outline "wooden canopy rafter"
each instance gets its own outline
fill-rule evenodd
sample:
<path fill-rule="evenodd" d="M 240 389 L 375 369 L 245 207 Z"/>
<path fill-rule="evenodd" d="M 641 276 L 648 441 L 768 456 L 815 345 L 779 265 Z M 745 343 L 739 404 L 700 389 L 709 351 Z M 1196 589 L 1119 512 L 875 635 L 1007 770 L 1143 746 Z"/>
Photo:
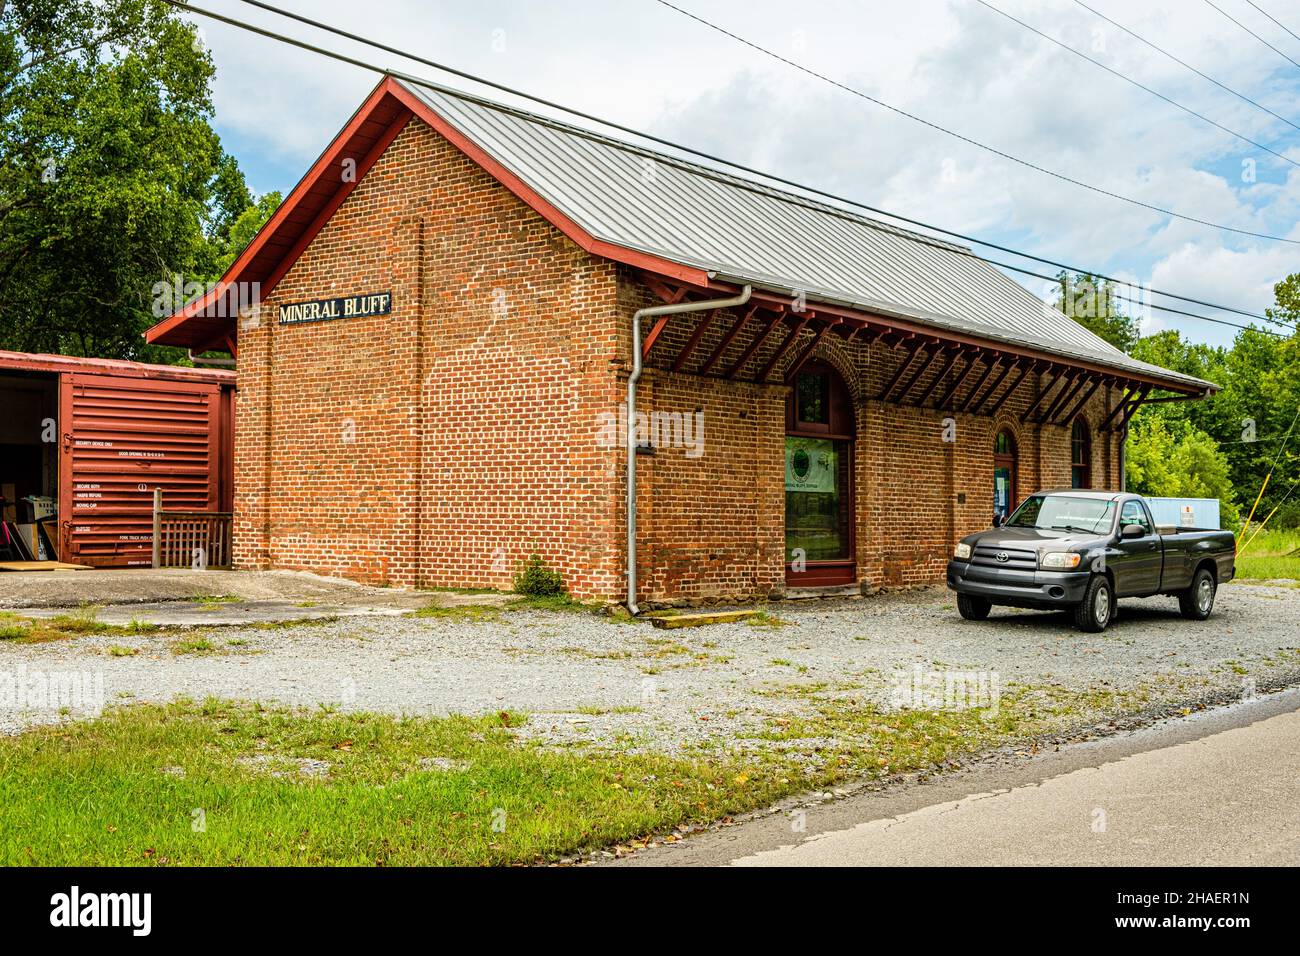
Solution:
<path fill-rule="evenodd" d="M 1082 359 L 1072 360 L 1002 343 L 994 343 L 896 318 L 819 304 L 803 306 L 797 299 L 755 289 L 745 311 L 727 316 L 715 310 L 660 317 L 643 338 L 643 358 L 672 346 L 673 354 L 659 356 L 659 364 L 674 372 L 752 383 L 789 385 L 831 334 L 847 341 L 878 342 L 900 356 L 884 387 L 872 398 L 896 404 L 984 416 L 994 416 L 1029 383 L 1049 378 L 1020 417 L 1025 423 L 1068 425 L 1102 387 L 1126 389 L 1118 407 L 1096 429 L 1124 432 L 1132 416 L 1154 389 L 1167 387 L 1151 378 L 1127 375 Z M 694 301 L 704 302 L 736 289 L 724 283 L 699 284 L 637 269 L 636 276 L 660 301 L 669 304 Z M 689 332 L 673 322 L 688 323 Z M 680 328 L 678 334 L 665 334 L 671 328 Z"/>

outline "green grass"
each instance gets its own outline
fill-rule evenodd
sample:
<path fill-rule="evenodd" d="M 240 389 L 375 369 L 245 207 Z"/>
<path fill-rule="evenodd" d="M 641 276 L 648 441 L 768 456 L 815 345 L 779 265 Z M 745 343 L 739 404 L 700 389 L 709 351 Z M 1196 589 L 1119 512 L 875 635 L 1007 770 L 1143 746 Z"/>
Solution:
<path fill-rule="evenodd" d="M 575 613 L 598 613 L 603 609 L 601 604 L 583 602 L 575 599 L 566 594 L 554 595 L 522 595 L 512 598 L 507 605 L 510 610 L 536 610 Z"/>
<path fill-rule="evenodd" d="M 0 799 L 6 808 L 0 827 L 0 863 L 51 865 L 374 865 L 505 864 L 549 858 L 586 847 L 603 846 L 685 822 L 711 820 L 775 798 L 783 788 L 776 777 L 746 774 L 726 763 L 705 764 L 654 756 L 595 756 L 545 750 L 515 741 L 512 731 L 524 718 L 508 714 L 484 718 L 404 719 L 372 715 L 306 714 L 239 704 L 143 706 L 111 711 L 98 720 L 40 729 L 0 740 Z"/>
<path fill-rule="evenodd" d="M 219 594 L 202 594 L 192 596 L 190 600 L 196 603 L 208 605 L 239 602 L 241 598 L 235 595 Z"/>
<path fill-rule="evenodd" d="M 428 606 L 409 612 L 410 616 L 422 618 L 444 619 L 477 623 L 495 621 L 501 617 L 501 610 L 498 606 L 477 604 L 465 604 L 445 607 L 434 605 Z"/>
<path fill-rule="evenodd" d="M 1266 528 L 1247 545 L 1255 531 L 1248 529 L 1245 540 L 1240 541 L 1236 564 L 1238 577 L 1245 580 L 1291 579 L 1300 581 L 1300 529 L 1276 529 Z"/>
<path fill-rule="evenodd" d="M 545 861 L 763 807 L 785 796 L 852 780 L 936 769 L 956 758 L 1134 703 L 1108 692 L 1080 693 L 1057 688 L 1009 688 L 997 710 L 895 711 L 835 695 L 824 685 L 794 685 L 772 693 L 797 697 L 810 706 L 801 715 L 773 716 L 746 749 L 731 746 L 675 757 L 613 747 L 551 748 L 515 736 L 526 717 L 508 711 L 485 717 L 413 718 L 298 710 L 216 701 L 121 707 L 93 720 L 37 728 L 0 741 L 0 865 L 497 865 Z M 582 707 L 582 714 L 631 713 L 635 707 Z"/>
<path fill-rule="evenodd" d="M 499 620 L 505 611 L 534 610 L 573 613 L 595 613 L 600 610 L 600 606 L 576 601 L 566 594 L 543 596 L 513 596 L 503 605 L 473 603 L 447 606 L 442 606 L 436 603 L 410 612 L 411 616 L 426 618 L 457 620 L 474 623 Z"/>
<path fill-rule="evenodd" d="M 179 640 L 172 644 L 172 652 L 177 655 L 190 654 L 196 654 L 203 655 L 215 653 L 218 649 L 207 637 L 197 636 Z"/>
<path fill-rule="evenodd" d="M 0 614 L 0 640 L 13 640 L 23 643 L 42 643 L 91 635 L 139 635 L 153 633 L 161 629 L 155 625 L 133 620 L 126 625 L 112 625 L 95 619 L 95 608 L 84 608 L 72 613 L 59 615 L 49 618 L 30 618 L 8 612 Z"/>

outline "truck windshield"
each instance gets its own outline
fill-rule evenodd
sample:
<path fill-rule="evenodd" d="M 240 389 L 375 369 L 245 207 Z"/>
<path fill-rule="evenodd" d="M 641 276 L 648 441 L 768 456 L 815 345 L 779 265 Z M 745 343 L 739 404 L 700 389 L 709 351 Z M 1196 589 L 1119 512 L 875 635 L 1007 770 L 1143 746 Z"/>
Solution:
<path fill-rule="evenodd" d="M 1088 533 L 1101 533 L 1110 529 L 1116 502 L 1098 499 L 1077 497 L 1066 495 L 1035 495 L 1030 497 L 1020 506 L 1005 524 L 1010 527 L 1030 528 Z"/>

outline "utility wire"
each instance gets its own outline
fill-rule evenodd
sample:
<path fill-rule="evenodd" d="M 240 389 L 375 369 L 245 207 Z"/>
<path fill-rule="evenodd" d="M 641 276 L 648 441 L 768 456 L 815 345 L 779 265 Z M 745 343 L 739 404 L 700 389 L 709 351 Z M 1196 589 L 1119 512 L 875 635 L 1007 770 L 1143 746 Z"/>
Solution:
<path fill-rule="evenodd" d="M 489 87 L 655 142 L 808 192 L 908 223 L 1044 264 L 1124 285 L 1129 284 L 1122 280 L 971 237 L 899 215 L 730 161 L 512 88 L 363 37 L 257 0 L 242 0 L 249 4 L 343 37 L 435 68 Z M 249 32 L 380 74 L 395 75 L 414 83 L 440 89 L 428 80 L 389 69 L 227 16 L 193 6 L 180 0 L 166 0 L 171 6 L 210 18 Z M 911 241 L 931 246 L 1054 283 L 1060 279 L 986 257 L 921 235 L 891 230 L 890 234 Z M 1119 300 L 1239 329 L 1281 335 L 1271 329 L 1244 325 L 1154 303 L 1147 303 L 1117 294 Z M 1274 323 L 1294 332 L 1297 328 L 1264 315 L 1151 288 L 1153 294 Z"/>
<path fill-rule="evenodd" d="M 1300 35 L 1298 35 L 1287 27 L 1280 21 L 1251 0 L 1246 0 L 1247 3 L 1294 38 L 1300 41 Z"/>
<path fill-rule="evenodd" d="M 412 53 L 347 31 L 333 25 L 282 9 L 262 0 L 242 0 L 247 4 L 336 35 L 422 64 L 617 130 L 797 189 L 909 224 L 1071 272 L 1093 275 L 1097 278 L 1123 285 L 1130 284 L 1123 280 L 983 240 L 891 212 L 812 187 L 705 152 L 494 82 Z M 1152 294 L 1272 323 L 1294 332 L 1296 327 L 1264 315 L 1151 288 Z M 1241 329 L 1251 327 L 1215 319 L 1195 313 L 1121 297 L 1126 301 L 1146 305 L 1176 314 L 1195 317 Z M 1057 282 L 1056 277 L 1045 277 L 1038 273 L 980 256 L 968 250 L 955 250 L 965 255 L 1031 276 Z M 926 238 L 901 233 L 902 238 L 930 243 Z M 949 245 L 937 246 L 947 251 L 953 251 Z"/>
<path fill-rule="evenodd" d="M 1204 0 L 1205 3 L 1263 44 L 1296 67 L 1300 69 L 1300 63 L 1293 59 L 1278 48 L 1240 22 L 1210 0 Z"/>
<path fill-rule="evenodd" d="M 899 108 L 763 47 L 666 0 L 654 1 L 761 53 L 867 101 L 973 146 L 1025 167 L 1094 192 L 1174 218 L 1237 234 L 1300 245 L 1300 240 L 1254 232 L 1194 217 L 1111 191 L 1052 170 L 1008 153 Z"/>
<path fill-rule="evenodd" d="M 1265 151 L 1278 158 L 1300 169 L 1300 163 L 1264 144 L 1258 142 L 1225 126 L 1197 111 L 1165 95 L 1135 79 L 1076 49 L 1060 40 L 984 0 L 975 0 L 982 6 L 1050 42 L 1064 50 L 1200 120 L 1254 147 Z"/>
<path fill-rule="evenodd" d="M 1072 0 L 1079 6 L 1154 50 L 1225 91 L 1294 128 L 1300 130 L 1299 125 L 1258 102 L 1208 75 L 1175 55 L 1102 13 L 1080 0 Z"/>

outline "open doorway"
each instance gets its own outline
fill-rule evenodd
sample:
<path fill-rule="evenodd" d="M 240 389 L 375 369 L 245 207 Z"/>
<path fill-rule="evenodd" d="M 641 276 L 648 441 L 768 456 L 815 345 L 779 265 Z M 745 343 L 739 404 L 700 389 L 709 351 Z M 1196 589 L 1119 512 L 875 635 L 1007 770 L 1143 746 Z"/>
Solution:
<path fill-rule="evenodd" d="M 0 417 L 0 493 L 4 527 L 0 529 L 0 552 L 5 560 L 47 560 L 53 557 L 35 522 L 50 513 L 57 493 L 58 470 L 57 417 L 57 380 L 56 376 L 36 373 L 6 372 L 0 375 L 0 407 L 5 411 Z M 58 536 L 52 526 L 46 529 L 47 536 Z"/>

